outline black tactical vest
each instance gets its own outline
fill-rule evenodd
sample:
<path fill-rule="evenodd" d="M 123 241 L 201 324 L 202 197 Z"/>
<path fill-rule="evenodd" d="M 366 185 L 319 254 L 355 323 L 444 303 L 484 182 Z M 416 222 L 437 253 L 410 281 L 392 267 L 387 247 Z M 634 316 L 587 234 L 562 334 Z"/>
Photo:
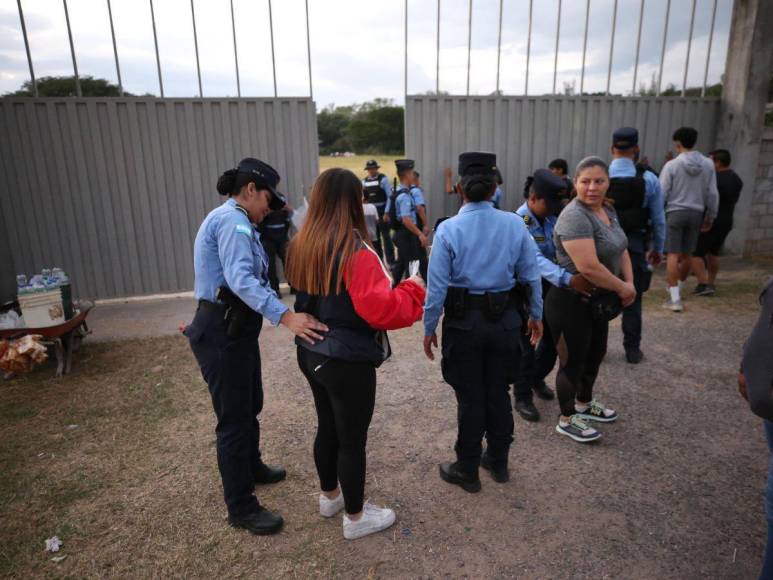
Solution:
<path fill-rule="evenodd" d="M 363 187 L 364 193 L 368 202 L 374 204 L 385 204 L 387 199 L 387 194 L 381 186 L 381 181 L 385 176 L 380 173 L 376 177 L 372 178 L 369 176 L 363 180 Z"/>
<path fill-rule="evenodd" d="M 606 196 L 613 200 L 619 223 L 626 233 L 635 232 L 640 232 L 648 228 L 649 210 L 643 207 L 646 191 L 646 182 L 643 176 L 644 170 L 637 167 L 635 177 L 616 177 L 610 179 L 610 185 Z"/>

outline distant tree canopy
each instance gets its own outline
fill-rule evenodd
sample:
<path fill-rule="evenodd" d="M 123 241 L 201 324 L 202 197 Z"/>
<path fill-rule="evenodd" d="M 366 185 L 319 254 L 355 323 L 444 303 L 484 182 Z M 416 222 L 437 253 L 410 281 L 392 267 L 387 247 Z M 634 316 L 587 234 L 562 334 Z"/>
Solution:
<path fill-rule="evenodd" d="M 376 99 L 366 103 L 337 107 L 330 105 L 318 113 L 318 130 L 320 153 L 327 154 L 334 152 L 352 151 L 358 153 L 371 153 L 392 154 L 401 153 L 404 149 L 404 108 L 394 105 L 392 99 Z"/>
<path fill-rule="evenodd" d="M 37 89 L 40 97 L 63 97 L 76 96 L 75 76 L 47 76 L 37 79 Z M 122 95 L 118 86 L 105 79 L 95 78 L 91 76 L 79 77 L 83 97 L 90 97 L 103 96 L 107 97 L 134 96 L 124 91 Z M 33 88 L 31 80 L 25 82 L 20 90 L 6 94 L 6 96 L 33 97 Z"/>

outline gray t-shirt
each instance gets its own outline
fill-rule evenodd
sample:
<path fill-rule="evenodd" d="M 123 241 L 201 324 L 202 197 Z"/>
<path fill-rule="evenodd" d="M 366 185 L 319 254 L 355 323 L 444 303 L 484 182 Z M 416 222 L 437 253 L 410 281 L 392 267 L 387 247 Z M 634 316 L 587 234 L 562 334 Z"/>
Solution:
<path fill-rule="evenodd" d="M 579 273 L 563 246 L 563 241 L 592 238 L 595 243 L 597 257 L 601 263 L 615 275 L 619 277 L 621 273 L 621 258 L 628 245 L 627 238 L 618 221 L 616 213 L 612 208 L 604 206 L 611 223 L 610 227 L 601 221 L 591 210 L 577 199 L 573 199 L 564 209 L 559 216 L 554 232 L 554 241 L 556 248 L 556 256 L 558 264 L 573 274 Z"/>

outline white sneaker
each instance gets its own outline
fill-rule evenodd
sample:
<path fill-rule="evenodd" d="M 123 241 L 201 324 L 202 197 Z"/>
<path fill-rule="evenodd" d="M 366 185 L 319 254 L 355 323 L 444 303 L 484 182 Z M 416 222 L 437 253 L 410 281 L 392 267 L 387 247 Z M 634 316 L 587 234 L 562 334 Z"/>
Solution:
<path fill-rule="evenodd" d="M 684 309 L 684 307 L 681 300 L 677 301 L 672 301 L 670 298 L 663 303 L 663 308 L 670 310 L 673 312 L 682 312 Z"/>
<path fill-rule="evenodd" d="M 323 494 L 319 494 L 319 508 L 321 516 L 329 518 L 334 516 L 344 508 L 344 499 L 343 495 L 340 491 L 339 494 L 335 499 L 329 499 Z"/>
<path fill-rule="evenodd" d="M 343 534 L 346 539 L 353 540 L 387 529 L 394 524 L 396 517 L 395 512 L 388 508 L 380 508 L 366 501 L 363 507 L 363 512 L 360 519 L 356 521 L 351 520 L 346 513 L 343 517 Z"/>

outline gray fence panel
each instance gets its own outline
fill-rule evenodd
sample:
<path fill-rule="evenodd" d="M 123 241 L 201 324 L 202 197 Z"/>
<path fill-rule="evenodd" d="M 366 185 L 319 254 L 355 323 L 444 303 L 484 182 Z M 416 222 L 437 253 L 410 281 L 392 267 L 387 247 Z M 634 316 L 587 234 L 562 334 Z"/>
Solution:
<path fill-rule="evenodd" d="M 72 276 L 75 296 L 101 298 L 190 290 L 193 283 L 192 244 L 204 215 L 223 201 L 214 188 L 220 173 L 246 156 L 255 156 L 273 164 L 284 178 L 280 187 L 294 204 L 300 202 L 318 173 L 318 145 L 315 104 L 308 98 L 240 99 L 74 98 L 4 99 L 0 102 L 0 300 L 10 300 L 15 293 L 15 273 L 35 273 L 44 267 L 61 266 Z"/>
<path fill-rule="evenodd" d="M 667 97 L 586 97 L 545 95 L 512 97 L 408 96 L 406 110 L 406 156 L 416 160 L 428 200 L 428 209 L 431 221 L 457 212 L 459 205 L 458 196 L 448 196 L 445 191 L 443 169 L 450 166 L 455 173 L 459 153 L 472 150 L 495 151 L 504 179 L 504 208 L 514 210 L 523 202 L 522 189 L 526 178 L 535 169 L 546 166 L 554 157 L 567 158 L 570 169 L 586 155 L 598 155 L 608 160 L 612 132 L 619 127 L 629 125 L 639 128 L 642 155 L 648 156 L 651 164 L 658 169 L 662 166 L 666 151 L 672 147 L 671 134 L 681 125 L 694 126 L 699 132 L 698 149 L 707 152 L 714 146 L 720 99 Z"/>

